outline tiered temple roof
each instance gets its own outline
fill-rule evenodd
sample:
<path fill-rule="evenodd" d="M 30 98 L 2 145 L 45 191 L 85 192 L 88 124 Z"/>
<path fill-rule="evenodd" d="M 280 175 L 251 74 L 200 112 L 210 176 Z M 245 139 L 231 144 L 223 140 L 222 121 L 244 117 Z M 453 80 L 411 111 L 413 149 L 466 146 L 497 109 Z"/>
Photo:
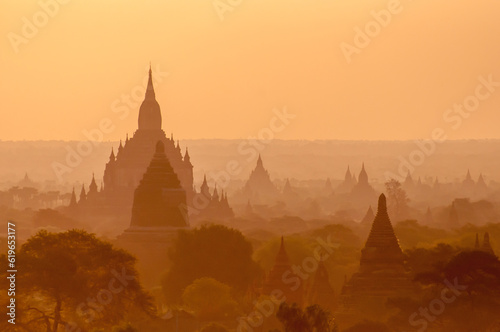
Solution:
<path fill-rule="evenodd" d="M 183 211 L 186 207 L 186 194 L 165 153 L 165 148 L 162 141 L 158 141 L 156 145 L 156 150 L 152 160 L 135 192 L 132 211 L 131 227 L 187 227 L 187 211 Z"/>

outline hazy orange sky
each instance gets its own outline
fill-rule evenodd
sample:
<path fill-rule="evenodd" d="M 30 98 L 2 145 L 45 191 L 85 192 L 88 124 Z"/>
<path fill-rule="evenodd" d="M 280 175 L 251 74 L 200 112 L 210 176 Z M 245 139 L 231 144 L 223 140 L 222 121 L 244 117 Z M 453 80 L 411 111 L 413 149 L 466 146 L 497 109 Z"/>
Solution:
<path fill-rule="evenodd" d="M 274 108 L 284 107 L 297 116 L 284 131 L 275 135 L 282 139 L 399 139 L 430 138 L 432 129 L 442 127 L 450 138 L 500 138 L 500 86 L 456 129 L 442 119 L 445 111 L 474 93 L 480 76 L 500 82 L 500 4 L 498 0 L 419 1 L 401 0 L 399 12 L 372 38 L 369 44 L 347 62 L 340 46 L 343 42 L 354 45 L 355 27 L 363 28 L 374 19 L 371 12 L 388 8 L 390 1 L 344 0 L 164 0 L 152 1 L 68 0 L 44 23 L 39 1 L 1 0 L 0 5 L 1 59 L 0 140 L 45 139 L 84 140 L 82 131 L 97 128 L 102 118 L 110 118 L 116 128 L 105 136 L 105 140 L 118 140 L 137 128 L 138 106 L 130 109 L 130 115 L 123 119 L 111 110 L 124 94 L 129 94 L 142 82 L 149 62 L 169 75 L 155 85 L 157 99 L 162 109 L 164 130 L 169 134 L 173 131 L 176 138 L 245 138 L 268 126 Z M 35 16 L 41 26 L 21 44 L 13 47 L 12 34 L 23 37 L 23 18 L 33 23 Z M 224 13 L 221 21 L 213 3 L 234 3 L 232 10 Z M 52 3 L 56 0 L 41 0 L 41 3 Z"/>

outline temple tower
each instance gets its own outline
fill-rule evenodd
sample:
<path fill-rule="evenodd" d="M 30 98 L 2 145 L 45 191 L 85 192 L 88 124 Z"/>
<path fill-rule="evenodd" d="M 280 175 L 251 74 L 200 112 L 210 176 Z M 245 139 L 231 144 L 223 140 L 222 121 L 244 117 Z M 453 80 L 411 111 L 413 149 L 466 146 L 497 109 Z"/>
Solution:
<path fill-rule="evenodd" d="M 255 169 L 251 173 L 248 180 L 243 188 L 243 192 L 247 199 L 252 199 L 252 201 L 262 202 L 266 202 L 270 199 L 274 199 L 278 197 L 279 193 L 276 187 L 272 182 L 270 178 L 269 172 L 264 168 L 261 156 L 259 155 Z"/>
<path fill-rule="evenodd" d="M 360 318 L 379 319 L 384 315 L 390 314 L 385 305 L 388 297 L 414 296 L 415 287 L 411 280 L 410 274 L 405 270 L 404 257 L 387 212 L 386 200 L 385 195 L 381 194 L 378 201 L 378 211 L 373 221 L 371 230 L 364 247 L 361 252 L 360 266 L 358 272 L 354 274 L 342 289 L 341 306 L 338 316 L 344 322 L 351 322 Z"/>
<path fill-rule="evenodd" d="M 290 304 L 296 302 L 299 306 L 303 304 L 304 289 L 301 282 L 298 288 L 291 287 L 290 283 L 285 283 L 284 281 L 287 277 L 290 278 L 292 267 L 287 253 L 285 249 L 284 240 L 282 236 L 280 246 L 280 247 L 273 266 L 266 279 L 263 289 L 264 295 L 272 295 L 273 290 L 280 290 L 286 299 L 286 302 Z"/>
<path fill-rule="evenodd" d="M 185 190 L 181 187 L 180 182 L 165 154 L 165 149 L 162 141 L 158 141 L 156 145 L 156 150 L 152 160 L 135 192 L 132 211 L 131 227 L 187 227 L 186 194 Z"/>

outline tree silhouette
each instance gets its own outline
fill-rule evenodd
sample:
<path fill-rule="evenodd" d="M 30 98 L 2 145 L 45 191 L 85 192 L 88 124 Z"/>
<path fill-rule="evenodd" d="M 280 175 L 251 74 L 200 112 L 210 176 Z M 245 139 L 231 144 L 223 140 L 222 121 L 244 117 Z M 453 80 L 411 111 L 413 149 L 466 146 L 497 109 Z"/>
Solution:
<path fill-rule="evenodd" d="M 405 191 L 402 187 L 400 182 L 394 179 L 392 179 L 385 183 L 388 199 L 388 211 L 396 221 L 401 220 L 405 218 L 408 212 L 408 204 L 409 200 Z"/>
<path fill-rule="evenodd" d="M 205 277 L 196 280 L 190 285 L 185 290 L 182 297 L 184 303 L 195 312 L 198 317 L 203 320 L 210 320 L 227 319 L 228 317 L 235 316 L 238 304 L 232 299 L 230 287 L 214 279 Z"/>
<path fill-rule="evenodd" d="M 447 303 L 446 308 L 439 318 L 441 323 L 451 331 L 494 331 L 500 324 L 500 288 L 500 262 L 498 258 L 490 253 L 479 251 L 463 251 L 456 255 L 444 265 L 439 265 L 431 272 L 417 274 L 416 280 L 428 286 L 428 292 L 427 301 L 440 297 L 444 289 L 448 288 L 452 301 Z"/>
<path fill-rule="evenodd" d="M 42 330 L 49 332 L 55 332 L 65 325 L 72 326 L 68 331 L 78 331 L 74 326 L 87 327 L 112 326 L 111 324 L 118 322 L 130 312 L 154 315 L 151 297 L 144 292 L 138 280 L 138 276 L 134 266 L 135 258 L 125 251 L 114 248 L 110 243 L 99 240 L 92 234 L 77 230 L 72 230 L 62 233 L 51 233 L 41 231 L 26 241 L 17 254 L 17 263 L 23 268 L 18 275 L 17 298 L 23 308 L 17 324 L 27 329 Z"/>
<path fill-rule="evenodd" d="M 182 294 L 185 288 L 195 280 L 204 277 L 212 278 L 229 286 L 239 293 L 245 292 L 259 273 L 259 267 L 252 259 L 252 246 L 239 231 L 219 225 L 203 226 L 198 229 L 180 232 L 171 254 L 172 266 L 170 270 L 163 280 L 163 289 L 168 303 L 180 303 Z"/>

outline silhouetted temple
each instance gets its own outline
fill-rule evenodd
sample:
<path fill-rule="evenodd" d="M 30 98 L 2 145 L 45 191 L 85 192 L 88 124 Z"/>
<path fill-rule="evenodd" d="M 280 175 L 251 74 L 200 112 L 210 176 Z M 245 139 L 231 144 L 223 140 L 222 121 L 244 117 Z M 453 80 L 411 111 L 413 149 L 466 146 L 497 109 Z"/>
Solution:
<path fill-rule="evenodd" d="M 409 275 L 405 268 L 404 257 L 387 212 L 386 200 L 385 195 L 381 193 L 378 203 L 378 210 L 373 222 L 372 227 L 365 245 L 361 252 L 360 267 L 358 272 L 354 274 L 342 289 L 342 303 L 341 314 L 346 315 L 353 312 L 366 317 L 376 317 L 381 314 L 386 313 L 385 302 L 389 297 L 411 294 L 414 288 Z"/>
<path fill-rule="evenodd" d="M 209 219 L 214 218 L 221 219 L 230 218 L 234 217 L 234 213 L 228 202 L 227 194 L 222 190 L 220 197 L 218 191 L 216 185 L 211 195 L 210 190 L 207 180 L 205 175 L 203 182 L 200 188 L 200 192 L 195 194 L 202 197 L 198 197 L 193 201 L 199 202 L 200 207 L 195 210 L 190 217 L 200 219 Z"/>
<path fill-rule="evenodd" d="M 365 215 L 361 221 L 361 224 L 365 224 L 372 223 L 373 219 L 374 219 L 375 215 L 373 211 L 372 206 L 370 205 Z"/>
<path fill-rule="evenodd" d="M 468 170 L 466 176 L 466 177 L 462 183 L 462 185 L 461 189 L 462 193 L 468 196 L 470 196 L 474 194 L 475 188 L 475 183 L 471 176 L 470 171 L 471 170 Z"/>
<path fill-rule="evenodd" d="M 323 191 L 324 194 L 328 195 L 333 193 L 333 187 L 330 178 L 327 178 L 327 179 L 324 186 Z"/>
<path fill-rule="evenodd" d="M 156 145 L 156 150 L 154 156 L 134 194 L 131 223 L 131 228 L 138 227 L 187 227 L 186 194 L 165 153 L 163 142 L 158 141 Z"/>
<path fill-rule="evenodd" d="M 285 202 L 290 206 L 294 206 L 300 202 L 300 196 L 297 191 L 296 188 L 292 187 L 288 178 L 287 178 L 284 186 L 282 192 L 282 197 Z"/>
<path fill-rule="evenodd" d="M 368 176 L 363 162 L 362 168 L 358 177 L 358 180 L 356 184 L 352 189 L 350 196 L 353 202 L 357 203 L 357 204 L 366 206 L 368 204 L 373 204 L 376 200 L 376 193 L 373 187 L 369 183 Z"/>
<path fill-rule="evenodd" d="M 167 254 L 177 235 L 178 230 L 187 228 L 189 224 L 187 215 L 186 194 L 165 153 L 165 148 L 162 141 L 157 141 L 155 153 L 135 192 L 134 196 L 130 226 L 117 240 L 118 245 L 128 250 L 139 257 L 139 266 L 147 283 L 151 285 L 158 285 L 161 271 L 167 267 L 169 260 Z"/>
<path fill-rule="evenodd" d="M 284 240 L 282 236 L 279 250 L 275 260 L 274 265 L 268 275 L 264 284 L 263 291 L 264 295 L 271 295 L 273 291 L 278 290 L 283 293 L 287 303 L 297 303 L 301 306 L 303 304 L 304 290 L 302 283 L 296 288 L 294 288 L 295 284 L 285 283 L 285 280 L 291 276 L 296 276 L 292 274 L 292 269 L 288 255 L 285 249 Z"/>
<path fill-rule="evenodd" d="M 104 191 L 115 191 L 135 189 L 143 175 L 155 150 L 156 143 L 160 141 L 163 143 L 166 155 L 169 161 L 188 197 L 192 195 L 193 189 L 193 169 L 187 149 L 183 158 L 179 143 L 174 141 L 173 135 L 168 139 L 165 133 L 162 129 L 162 117 L 160 107 L 157 101 L 156 101 L 151 68 L 149 69 L 149 77 L 144 100 L 140 106 L 138 120 L 138 128 L 130 139 L 127 137 L 124 144 L 120 143 L 116 156 L 111 152 L 110 159 L 106 166 L 104 174 Z"/>
<path fill-rule="evenodd" d="M 349 165 L 345 174 L 344 181 L 337 187 L 336 192 L 341 193 L 350 193 L 356 184 L 357 182 L 355 176 L 351 173 Z"/>
<path fill-rule="evenodd" d="M 402 185 L 403 189 L 409 194 L 413 194 L 415 190 L 415 184 L 410 172 L 409 170 L 406 177 Z"/>
<path fill-rule="evenodd" d="M 20 188 L 28 187 L 32 188 L 36 188 L 38 187 L 37 183 L 36 183 L 30 179 L 27 172 L 26 171 L 24 178 L 17 183 L 17 186 Z"/>
<path fill-rule="evenodd" d="M 264 202 L 268 203 L 267 200 L 275 198 L 279 196 L 278 190 L 272 182 L 270 178 L 269 172 L 264 168 L 261 156 L 259 155 L 255 169 L 251 172 L 250 176 L 243 189 L 243 193 L 247 199 L 250 199 L 254 202 Z"/>
<path fill-rule="evenodd" d="M 483 251 L 489 253 L 493 255 L 495 255 L 495 254 L 492 247 L 490 242 L 489 233 L 487 232 L 485 232 L 482 245 L 480 245 L 479 240 L 478 234 L 476 234 L 475 246 L 475 250 Z"/>
<path fill-rule="evenodd" d="M 319 261 L 317 270 L 316 270 L 312 284 L 308 293 L 308 304 L 311 305 L 318 304 L 323 308 L 334 312 L 336 305 L 336 295 L 330 283 L 329 278 L 328 272 L 323 262 Z"/>
<path fill-rule="evenodd" d="M 194 195 L 193 184 L 193 169 L 187 149 L 182 157 L 180 145 L 174 141 L 173 135 L 168 139 L 162 128 L 162 116 L 160 108 L 155 96 L 152 73 L 150 67 L 145 97 L 139 109 L 138 122 L 138 128 L 131 138 L 127 137 L 124 143 L 120 142 L 117 152 L 112 149 L 109 159 L 105 166 L 103 181 L 100 192 L 98 191 L 96 181 L 92 179 L 88 195 L 96 197 L 83 206 L 82 195 L 79 202 L 79 213 L 88 214 L 95 214 L 122 215 L 126 221 L 129 217 L 135 190 L 138 186 L 154 154 L 157 142 L 162 141 L 164 152 L 172 169 L 185 193 L 188 203 Z"/>

